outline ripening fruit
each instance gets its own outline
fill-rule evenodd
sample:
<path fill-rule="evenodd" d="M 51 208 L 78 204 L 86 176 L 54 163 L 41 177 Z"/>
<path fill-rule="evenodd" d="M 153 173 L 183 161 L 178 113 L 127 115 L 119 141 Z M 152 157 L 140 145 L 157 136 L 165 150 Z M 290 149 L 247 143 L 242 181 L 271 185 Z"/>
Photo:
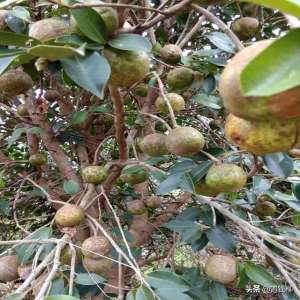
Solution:
<path fill-rule="evenodd" d="M 180 67 L 172 70 L 167 74 L 167 83 L 170 89 L 173 90 L 181 90 L 189 88 L 193 82 L 194 78 L 194 73 L 191 69 L 184 67 Z"/>
<path fill-rule="evenodd" d="M 144 52 L 124 51 L 116 50 L 118 51 L 105 49 L 104 54 L 108 61 L 111 67 L 111 74 L 109 84 L 116 86 L 123 87 L 129 87 L 135 83 L 143 79 L 150 70 L 149 56 Z"/>
<path fill-rule="evenodd" d="M 261 97 L 247 97 L 242 94 L 240 86 L 240 80 L 241 72 L 249 62 L 270 45 L 273 42 L 269 40 L 257 42 L 237 53 L 227 65 L 221 75 L 219 86 L 221 96 L 224 102 L 224 106 L 235 115 L 245 119 L 254 120 L 281 119 L 288 119 L 298 117 L 300 116 L 300 88 L 299 86 L 274 95 Z"/>
<path fill-rule="evenodd" d="M 197 194 L 204 196 L 210 197 L 214 197 L 218 195 L 218 191 L 216 191 L 214 187 L 210 187 L 206 184 L 205 180 L 202 180 L 194 184 L 195 192 Z"/>
<path fill-rule="evenodd" d="M 8 10 L 0 10 L 0 30 L 3 30 L 7 28 L 7 24 L 5 19 L 9 12 Z"/>
<path fill-rule="evenodd" d="M 26 73 L 23 71 L 19 69 L 13 69 L 6 72 L 2 75 L 0 77 L 0 92 L 4 93 L 10 96 L 16 96 L 24 93 L 33 87 L 34 83 L 30 76 Z"/>
<path fill-rule="evenodd" d="M 185 107 L 185 101 L 183 97 L 176 93 L 169 93 L 165 95 L 167 97 L 174 112 L 178 112 L 184 109 Z M 168 113 L 169 111 L 168 106 L 166 102 L 163 97 L 164 96 L 160 96 L 156 99 L 155 104 L 156 108 L 158 109 L 160 113 Z"/>
<path fill-rule="evenodd" d="M 34 154 L 29 157 L 29 163 L 34 166 L 39 166 L 47 164 L 47 159 L 46 155 L 41 153 L 36 153 L 38 154 Z"/>
<path fill-rule="evenodd" d="M 219 192 L 235 192 L 239 190 L 245 186 L 247 182 L 247 175 L 242 168 L 236 165 L 227 163 L 221 163 L 223 164 L 214 165 L 210 168 L 205 178 L 207 186 Z"/>
<path fill-rule="evenodd" d="M 82 170 L 82 178 L 84 182 L 92 184 L 100 184 L 105 181 L 108 175 L 106 170 L 105 167 L 99 166 L 88 166 Z"/>
<path fill-rule="evenodd" d="M 266 198 L 260 197 L 256 200 L 255 211 L 259 217 L 272 216 L 274 216 L 277 210 L 277 208 L 275 204 L 270 201 L 264 199 Z"/>
<path fill-rule="evenodd" d="M 257 155 L 264 155 L 277 152 L 286 152 L 299 144 L 298 138 L 299 122 L 293 119 L 287 120 L 281 120 L 251 121 L 240 118 L 231 114 L 226 118 L 225 129 L 225 134 L 228 141 L 241 148 Z"/>
<path fill-rule="evenodd" d="M 256 18 L 250 17 L 244 17 L 234 21 L 231 27 L 232 30 L 240 39 L 245 40 L 254 37 L 257 32 L 258 32 L 259 28 L 260 25 L 258 20 Z"/>
<path fill-rule="evenodd" d="M 196 129 L 191 127 L 177 127 L 170 132 L 166 139 L 167 148 L 169 152 L 176 155 L 187 156 L 195 154 L 202 150 L 205 144 L 204 136 Z"/>
<path fill-rule="evenodd" d="M 147 210 L 147 208 L 145 206 L 143 201 L 139 200 L 135 200 L 127 202 L 127 211 L 131 214 L 136 215 L 140 215 L 144 214 Z"/>
<path fill-rule="evenodd" d="M 129 167 L 131 166 L 124 168 L 122 173 L 120 177 L 121 180 L 132 185 L 138 184 L 146 181 L 149 177 L 149 173 L 147 169 L 143 167 L 139 167 L 137 170 L 137 166 L 133 167 Z"/>
<path fill-rule="evenodd" d="M 86 270 L 91 273 L 96 273 L 96 274 L 105 276 L 105 275 L 110 273 L 112 269 L 113 265 L 113 261 L 105 258 L 98 259 L 94 259 L 86 257 L 84 257 L 83 260 L 83 265 Z"/>
<path fill-rule="evenodd" d="M 237 262 L 235 258 L 231 256 L 227 255 L 212 255 L 208 260 L 205 266 L 205 273 L 213 280 L 223 284 L 230 284 L 234 283 L 238 276 L 237 266 Z"/>
<path fill-rule="evenodd" d="M 53 102 L 59 99 L 60 98 L 60 94 L 57 90 L 51 89 L 50 89 L 46 91 L 44 95 L 44 97 L 47 101 L 52 102 Z"/>
<path fill-rule="evenodd" d="M 84 256 L 90 258 L 97 259 L 101 258 L 101 255 L 104 256 L 111 252 L 112 248 L 112 247 L 109 241 L 106 237 L 102 236 L 93 236 L 88 238 L 83 242 L 82 247 L 82 252 Z"/>
<path fill-rule="evenodd" d="M 182 51 L 180 47 L 176 45 L 172 44 L 167 44 L 169 45 L 166 45 L 160 49 L 160 55 L 163 61 L 167 63 L 170 63 L 175 64 L 179 62 L 180 62 L 182 53 Z"/>
<path fill-rule="evenodd" d="M 153 209 L 161 207 L 162 203 L 162 199 L 160 197 L 156 196 L 149 196 L 151 197 L 147 197 L 144 202 L 147 208 L 149 208 Z"/>
<path fill-rule="evenodd" d="M 17 111 L 18 112 L 16 112 L 18 116 L 23 117 L 29 116 L 29 114 L 26 104 L 20 104 L 19 106 L 18 104 Z"/>
<path fill-rule="evenodd" d="M 164 155 L 168 154 L 168 150 L 166 144 L 166 135 L 158 133 L 154 133 L 146 136 L 139 141 L 138 145 L 140 150 L 144 153 L 150 156 L 157 156 Z"/>
<path fill-rule="evenodd" d="M 17 273 L 18 267 L 18 257 L 15 255 L 6 255 L 8 256 L 4 256 L 0 257 L 0 282 L 4 282 L 4 283 L 12 281 L 17 279 L 18 277 L 18 271 Z"/>
<path fill-rule="evenodd" d="M 60 257 L 60 262 L 65 265 L 71 265 L 72 261 L 73 252 L 72 251 L 69 245 L 67 245 L 62 251 Z M 75 252 L 76 253 L 75 258 L 75 265 L 81 263 L 82 259 L 81 251 L 78 247 L 74 246 Z"/>
<path fill-rule="evenodd" d="M 141 83 L 137 85 L 133 90 L 134 94 L 136 94 L 138 96 L 142 97 L 146 97 L 148 93 L 149 87 L 146 83 Z"/>
<path fill-rule="evenodd" d="M 61 19 L 55 18 L 46 18 L 33 23 L 30 27 L 29 30 L 29 36 L 34 38 L 43 42 L 65 35 L 69 34 L 75 31 L 75 27 L 69 22 Z"/>
<path fill-rule="evenodd" d="M 55 222 L 59 225 L 65 227 L 70 227 L 78 225 L 84 221 L 85 219 L 85 214 L 84 210 L 80 207 L 76 205 L 68 204 L 67 204 L 58 209 L 55 215 Z"/>

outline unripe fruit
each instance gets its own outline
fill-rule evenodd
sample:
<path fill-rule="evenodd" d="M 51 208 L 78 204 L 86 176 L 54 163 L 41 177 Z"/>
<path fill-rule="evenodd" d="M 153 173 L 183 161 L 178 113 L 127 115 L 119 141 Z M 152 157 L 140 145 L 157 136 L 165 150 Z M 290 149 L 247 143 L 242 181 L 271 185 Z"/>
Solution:
<path fill-rule="evenodd" d="M 139 143 L 139 147 L 142 152 L 150 156 L 158 156 L 167 154 L 168 152 L 166 144 L 166 135 L 157 133 L 153 133 L 144 137 Z"/>
<path fill-rule="evenodd" d="M 51 90 L 47 90 L 44 95 L 44 97 L 47 101 L 52 102 L 53 102 L 59 99 L 60 97 L 60 95 L 58 91 L 53 89 L 49 89 Z"/>
<path fill-rule="evenodd" d="M 178 112 L 184 109 L 185 107 L 185 102 L 183 97 L 178 94 L 174 93 L 169 93 L 165 95 L 167 97 L 172 108 L 174 112 Z M 163 96 L 159 96 L 156 101 L 155 104 L 156 108 L 162 113 L 168 113 L 169 111 L 168 106 Z"/>
<path fill-rule="evenodd" d="M 146 206 L 147 207 L 153 209 L 161 207 L 162 203 L 162 199 L 160 197 L 156 196 L 149 196 L 151 197 L 147 197 L 144 202 Z"/>
<path fill-rule="evenodd" d="M 8 256 L 4 256 L 0 257 L 0 282 L 9 282 L 17 279 L 18 277 L 18 271 L 17 273 L 18 267 L 18 257 L 15 255 L 6 255 Z"/>
<path fill-rule="evenodd" d="M 69 245 L 68 245 L 62 250 L 60 258 L 60 262 L 65 265 L 71 265 L 72 263 L 72 259 L 73 253 Z M 79 264 L 82 260 L 81 252 L 79 248 L 75 246 L 74 245 L 75 253 L 75 265 Z"/>
<path fill-rule="evenodd" d="M 84 210 L 80 207 L 76 205 L 68 204 L 67 204 L 63 206 L 56 212 L 55 217 L 55 222 L 59 225 L 65 227 L 70 227 L 78 225 L 83 222 L 85 218 L 85 214 Z"/>
<path fill-rule="evenodd" d="M 300 258 L 295 256 L 290 256 L 288 257 L 288 261 L 289 261 L 294 264 L 296 265 L 300 265 Z"/>
<path fill-rule="evenodd" d="M 176 45 L 172 44 L 169 44 L 160 49 L 160 55 L 163 61 L 169 63 L 175 64 L 179 62 L 180 62 L 182 53 L 182 51 L 180 47 Z"/>
<path fill-rule="evenodd" d="M 205 144 L 204 136 L 196 129 L 191 127 L 177 127 L 170 132 L 166 139 L 167 150 L 172 153 L 176 155 L 187 156 L 195 154 L 202 150 Z"/>
<path fill-rule="evenodd" d="M 30 27 L 29 30 L 29 36 L 34 38 L 43 42 L 71 33 L 75 31 L 75 28 L 67 21 L 62 20 L 57 18 L 46 18 L 33 23 Z"/>
<path fill-rule="evenodd" d="M 234 283 L 238 276 L 237 267 L 237 262 L 235 258 L 231 256 L 225 255 L 212 255 L 208 260 L 205 266 L 205 273 L 213 280 L 223 284 L 230 284 Z"/>
<path fill-rule="evenodd" d="M 39 166 L 47 164 L 47 159 L 46 155 L 41 153 L 36 153 L 38 154 L 34 154 L 29 157 L 29 163 L 33 165 L 34 166 Z"/>
<path fill-rule="evenodd" d="M 172 70 L 168 73 L 167 78 L 167 83 L 170 89 L 173 90 L 181 90 L 189 88 L 193 82 L 194 78 L 194 73 L 191 69 L 184 67 L 180 67 Z"/>
<path fill-rule="evenodd" d="M 232 164 L 222 163 L 224 164 L 215 165 L 210 168 L 207 174 L 205 179 L 207 186 L 213 189 L 217 192 L 235 192 L 239 190 L 245 186 L 247 182 L 247 175 L 242 168 L 236 165 Z"/>
<path fill-rule="evenodd" d="M 5 19 L 9 12 L 8 10 L 0 10 L 0 30 L 3 30 L 7 28 L 7 24 Z"/>
<path fill-rule="evenodd" d="M 133 90 L 134 93 L 138 96 L 142 97 L 146 97 L 148 93 L 149 87 L 148 85 L 144 83 L 141 83 L 137 85 Z"/>
<path fill-rule="evenodd" d="M 48 59 L 43 57 L 39 57 L 35 62 L 34 64 L 37 71 L 40 72 L 46 72 L 48 69 L 49 64 L 49 60 Z"/>
<path fill-rule="evenodd" d="M 286 152 L 295 146 L 299 143 L 298 138 L 299 122 L 296 120 L 282 120 L 250 121 L 237 117 L 231 114 L 226 118 L 225 129 L 225 134 L 228 141 L 241 148 L 257 155 L 264 155 L 277 152 Z"/>
<path fill-rule="evenodd" d="M 195 192 L 195 193 L 200 195 L 209 197 L 213 197 L 217 196 L 218 193 L 219 192 L 214 189 L 216 188 L 210 187 L 206 184 L 205 180 L 202 180 L 194 184 Z"/>
<path fill-rule="evenodd" d="M 20 94 L 24 93 L 33 87 L 34 83 L 30 76 L 26 73 L 23 71 L 19 69 L 13 69 L 6 72 L 2 75 L 0 77 L 0 92 L 4 93 L 10 96 L 16 96 Z"/>
<path fill-rule="evenodd" d="M 82 252 L 84 256 L 90 258 L 97 259 L 101 258 L 101 255 L 104 256 L 111 252 L 112 248 L 112 247 L 109 241 L 106 237 L 102 236 L 92 236 L 85 240 L 82 245 Z"/>
<path fill-rule="evenodd" d="M 122 87 L 129 87 L 135 83 L 143 79 L 150 70 L 149 56 L 144 52 L 124 51 L 115 51 L 104 49 L 104 54 L 108 61 L 111 67 L 111 75 L 109 81 L 111 85 Z"/>
<path fill-rule="evenodd" d="M 95 273 L 99 275 L 105 276 L 111 272 L 113 265 L 113 261 L 108 259 L 102 258 L 104 259 L 93 259 L 86 257 L 84 257 L 83 261 L 83 265 L 86 270 L 91 273 Z"/>
<path fill-rule="evenodd" d="M 92 184 L 100 184 L 106 180 L 107 176 L 108 176 L 107 171 L 104 167 L 100 166 L 88 166 L 82 170 L 82 177 L 84 182 Z"/>
<path fill-rule="evenodd" d="M 259 199 L 258 197 L 255 207 L 255 211 L 259 217 L 272 216 L 274 216 L 277 210 L 277 208 L 275 204 L 261 197 Z"/>
<path fill-rule="evenodd" d="M 24 117 L 29 116 L 29 113 L 26 105 L 24 104 L 20 104 L 17 108 L 17 115 L 21 117 Z"/>
<path fill-rule="evenodd" d="M 259 22 L 256 18 L 248 17 L 244 17 L 234 21 L 231 27 L 232 31 L 241 39 L 248 39 L 254 37 L 257 32 L 259 29 Z"/>
<path fill-rule="evenodd" d="M 122 181 L 123 181 L 132 185 L 137 184 L 144 182 L 148 179 L 149 175 L 148 170 L 145 168 L 141 167 L 136 170 L 135 171 L 136 167 L 125 167 L 120 177 Z M 132 168 L 133 172 L 131 172 L 130 168 Z"/>
<path fill-rule="evenodd" d="M 144 204 L 141 200 L 135 200 L 127 202 L 127 211 L 132 214 L 135 215 L 140 215 L 144 214 L 147 210 Z"/>

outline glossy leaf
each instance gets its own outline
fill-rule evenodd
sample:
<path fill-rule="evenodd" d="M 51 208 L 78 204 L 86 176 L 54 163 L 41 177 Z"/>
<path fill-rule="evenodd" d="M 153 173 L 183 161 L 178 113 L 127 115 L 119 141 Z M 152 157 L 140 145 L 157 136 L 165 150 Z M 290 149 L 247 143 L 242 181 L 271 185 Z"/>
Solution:
<path fill-rule="evenodd" d="M 75 112 L 72 116 L 71 121 L 72 124 L 80 124 L 84 123 L 87 119 L 88 115 L 88 112 L 86 111 L 79 111 Z"/>
<path fill-rule="evenodd" d="M 79 298 L 67 295 L 52 295 L 47 297 L 43 300 L 80 300 Z"/>
<path fill-rule="evenodd" d="M 150 52 L 152 48 L 152 46 L 148 39 L 140 35 L 136 34 L 127 34 L 123 33 L 125 34 L 120 34 L 115 38 L 111 39 L 108 43 L 111 47 L 122 50 L 135 51 L 139 51 Z"/>
<path fill-rule="evenodd" d="M 266 166 L 271 173 L 276 176 L 283 178 L 285 178 L 291 175 L 293 171 L 294 165 L 293 161 L 287 154 L 283 153 L 275 153 L 267 155 L 266 155 L 262 158 Z"/>
<path fill-rule="evenodd" d="M 213 109 L 221 109 L 221 107 L 218 103 L 220 102 L 220 99 L 217 97 L 208 95 L 204 93 L 201 93 L 194 96 L 193 96 L 192 100 L 198 104 L 203 105 L 201 106 L 209 107 Z"/>
<path fill-rule="evenodd" d="M 293 191 L 296 198 L 300 201 L 300 184 L 298 184 L 294 187 L 294 191 Z"/>
<path fill-rule="evenodd" d="M 24 295 L 20 293 L 16 293 L 12 294 L 6 297 L 5 299 L 8 300 L 21 300 L 25 298 L 25 295 Z"/>
<path fill-rule="evenodd" d="M 74 281 L 78 284 L 83 285 L 95 285 L 103 283 L 107 280 L 106 279 L 97 274 L 91 273 L 80 273 L 78 274 L 77 274 Z"/>
<path fill-rule="evenodd" d="M 156 299 L 152 291 L 148 288 L 144 286 L 140 286 L 136 291 L 135 300 L 154 300 Z"/>
<path fill-rule="evenodd" d="M 156 193 L 158 195 L 163 195 L 171 192 L 179 188 L 180 187 L 182 174 L 181 173 L 177 173 L 167 177 L 167 179 L 162 182 L 161 182 Z"/>
<path fill-rule="evenodd" d="M 17 46 L 19 47 L 28 46 L 31 44 L 38 44 L 39 42 L 33 38 L 26 35 L 20 34 L 15 33 L 7 31 L 0 31 L 0 37 L 1 45 L 12 46 Z"/>
<path fill-rule="evenodd" d="M 78 193 L 80 189 L 80 187 L 78 183 L 76 181 L 68 180 L 69 181 L 64 181 L 63 185 L 64 191 L 68 194 L 73 195 Z"/>
<path fill-rule="evenodd" d="M 15 6 L 10 13 L 14 15 L 16 17 L 26 22 L 30 23 L 31 21 L 31 19 L 29 11 L 25 8 L 21 6 Z"/>
<path fill-rule="evenodd" d="M 228 299 L 228 296 L 226 288 L 221 284 L 216 282 L 212 282 L 212 286 L 210 288 L 209 294 L 213 300 L 223 300 Z"/>
<path fill-rule="evenodd" d="M 223 227 L 219 226 L 217 226 L 206 231 L 206 234 L 210 242 L 215 246 L 226 251 L 230 252 L 234 251 L 236 242 L 232 234 Z"/>
<path fill-rule="evenodd" d="M 170 300 L 170 298 L 173 300 L 193 300 L 190 296 L 175 289 L 169 288 L 159 288 L 161 289 L 157 289 L 156 292 L 159 297 L 159 299 L 164 300 Z"/>
<path fill-rule="evenodd" d="M 217 47 L 222 50 L 233 54 L 236 52 L 236 48 L 234 44 L 230 38 L 225 34 L 221 32 L 211 32 L 207 37 L 210 41 L 212 43 Z"/>

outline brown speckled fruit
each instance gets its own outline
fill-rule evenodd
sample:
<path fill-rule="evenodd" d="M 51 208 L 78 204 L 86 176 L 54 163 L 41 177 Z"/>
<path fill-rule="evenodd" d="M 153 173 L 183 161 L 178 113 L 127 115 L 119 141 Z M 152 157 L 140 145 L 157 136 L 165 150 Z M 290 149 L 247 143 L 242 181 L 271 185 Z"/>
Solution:
<path fill-rule="evenodd" d="M 231 114 L 226 118 L 225 129 L 225 134 L 228 141 L 241 148 L 257 155 L 264 155 L 277 152 L 286 152 L 299 144 L 299 139 L 298 135 L 299 127 L 299 122 L 293 119 L 285 120 L 251 121 L 240 118 Z"/>
<path fill-rule="evenodd" d="M 44 95 L 44 97 L 47 101 L 52 102 L 53 102 L 59 99 L 60 95 L 58 91 L 53 89 L 50 89 L 46 91 Z"/>
<path fill-rule="evenodd" d="M 160 49 L 160 56 L 164 62 L 175 64 L 179 62 L 180 62 L 182 53 L 182 51 L 180 47 L 176 45 L 172 44 L 167 44 L 169 45 L 166 45 Z"/>
<path fill-rule="evenodd" d="M 158 156 L 167 154 L 168 152 L 166 145 L 166 135 L 157 133 L 153 133 L 146 136 L 139 142 L 139 149 L 144 153 L 150 156 Z"/>
<path fill-rule="evenodd" d="M 33 81 L 29 75 L 23 71 L 19 69 L 13 69 L 15 70 L 10 70 L 6 72 L 2 75 L 0 77 L 0 92 L 4 93 L 10 96 L 16 96 L 25 92 L 32 88 L 34 84 Z"/>
<path fill-rule="evenodd" d="M 174 112 L 178 112 L 184 109 L 185 107 L 185 101 L 183 97 L 176 93 L 169 93 L 165 95 L 167 97 Z M 166 102 L 163 97 L 164 96 L 159 96 L 156 100 L 155 105 L 159 112 L 164 113 L 168 113 L 169 111 L 168 106 Z"/>
<path fill-rule="evenodd" d="M 255 211 L 259 217 L 272 216 L 274 216 L 277 210 L 277 208 L 275 204 L 269 201 L 263 200 L 260 198 L 259 198 L 256 203 L 255 207 Z"/>
<path fill-rule="evenodd" d="M 166 139 L 166 144 L 168 149 L 170 153 L 172 153 L 176 155 L 187 156 L 195 154 L 202 150 L 205 144 L 204 136 L 196 129 L 191 127 L 177 127 L 170 132 Z"/>
<path fill-rule="evenodd" d="M 15 255 L 9 255 L 5 256 L 1 256 L 0 259 L 0 282 L 9 282 L 17 279 L 18 277 L 18 271 L 17 273 L 18 267 L 18 257 Z"/>
<path fill-rule="evenodd" d="M 55 217 L 55 222 L 59 225 L 65 227 L 70 227 L 78 225 L 84 221 L 85 219 L 85 214 L 84 210 L 80 207 L 76 205 L 68 204 L 67 204 L 63 206 L 56 212 Z"/>
<path fill-rule="evenodd" d="M 131 167 L 130 166 L 125 168 L 124 169 L 120 177 L 121 180 L 132 185 L 137 184 L 144 182 L 148 179 L 149 175 L 149 173 L 147 169 L 143 167 L 138 167 L 137 169 L 137 166 Z"/>
<path fill-rule="evenodd" d="M 257 32 L 258 32 L 260 24 L 259 25 L 259 21 L 255 18 L 251 17 L 244 17 L 234 21 L 231 27 L 232 30 L 239 38 L 245 40 L 254 37 Z"/>
<path fill-rule="evenodd" d="M 127 202 L 127 211 L 131 214 L 136 215 L 140 215 L 144 214 L 147 210 L 145 206 L 143 201 L 139 200 L 135 200 Z"/>
<path fill-rule="evenodd" d="M 26 104 L 20 104 L 19 106 L 18 104 L 17 110 L 17 114 L 18 116 L 23 117 L 29 116 L 29 114 Z"/>
<path fill-rule="evenodd" d="M 134 93 L 138 96 L 142 97 L 146 97 L 148 93 L 149 87 L 146 83 L 141 83 L 137 85 L 133 90 Z"/>
<path fill-rule="evenodd" d="M 84 182 L 94 184 L 100 184 L 103 182 L 104 182 L 107 177 L 108 176 L 107 171 L 104 167 L 100 166 L 88 166 L 82 170 L 82 177 Z"/>
<path fill-rule="evenodd" d="M 104 54 L 108 61 L 110 65 L 111 69 L 111 75 L 109 81 L 111 85 L 122 87 L 129 87 L 135 83 L 143 79 L 150 69 L 150 64 L 148 55 L 144 52 L 124 51 L 114 51 L 106 49 L 104 50 Z"/>
<path fill-rule="evenodd" d="M 239 190 L 245 186 L 247 182 L 247 175 L 242 168 L 236 165 L 227 163 L 223 163 L 221 164 L 215 165 L 210 168 L 205 178 L 207 186 L 213 189 L 217 192 L 234 192 Z"/>
<path fill-rule="evenodd" d="M 194 78 L 194 73 L 191 69 L 184 67 L 180 67 L 172 70 L 167 74 L 167 83 L 170 89 L 173 90 L 181 90 L 189 88 L 193 82 Z"/>
<path fill-rule="evenodd" d="M 29 163 L 34 166 L 41 166 L 47 164 L 47 158 L 45 154 L 41 153 L 36 153 L 38 154 L 34 154 L 29 157 Z"/>
<path fill-rule="evenodd" d="M 104 277 L 111 272 L 113 265 L 113 261 L 108 259 L 103 258 L 101 259 L 94 259 L 86 257 L 84 257 L 83 261 L 83 265 L 86 270 L 91 273 L 96 273 L 96 274 L 104 276 Z"/>
<path fill-rule="evenodd" d="M 0 10 L 0 30 L 3 30 L 7 28 L 7 24 L 5 19 L 9 12 L 8 10 Z"/>
<path fill-rule="evenodd" d="M 151 197 L 147 197 L 144 202 L 146 206 L 146 207 L 154 209 L 157 208 L 161 207 L 162 203 L 162 199 L 160 197 L 156 196 L 149 196 Z"/>
<path fill-rule="evenodd" d="M 235 258 L 231 256 L 227 255 L 212 255 L 208 260 L 205 266 L 205 273 L 212 279 L 223 284 L 230 284 L 234 283 L 238 276 L 237 267 L 237 262 Z"/>
<path fill-rule="evenodd" d="M 97 259 L 101 258 L 101 255 L 104 256 L 111 252 L 112 248 L 112 247 L 109 241 L 106 237 L 102 236 L 92 236 L 85 240 L 82 245 L 82 252 L 84 256 L 90 258 Z"/>

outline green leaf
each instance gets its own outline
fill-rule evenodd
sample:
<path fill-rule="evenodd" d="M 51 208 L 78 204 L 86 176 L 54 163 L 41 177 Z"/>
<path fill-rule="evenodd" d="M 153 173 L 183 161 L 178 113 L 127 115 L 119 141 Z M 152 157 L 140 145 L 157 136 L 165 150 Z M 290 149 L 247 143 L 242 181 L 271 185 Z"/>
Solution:
<path fill-rule="evenodd" d="M 70 78 L 80 86 L 85 89 L 89 91 L 95 95 L 101 98 L 103 97 L 104 89 L 108 80 L 110 76 L 111 71 L 110 66 L 106 59 L 97 52 L 93 52 L 84 57 L 80 57 L 76 56 L 71 58 L 68 58 L 61 60 L 64 70 Z"/>
<path fill-rule="evenodd" d="M 13 7 L 12 11 L 10 11 L 11 14 L 20 19 L 26 22 L 30 23 L 31 21 L 31 19 L 29 11 L 25 8 L 21 6 L 16 6 L 14 7 Z"/>
<path fill-rule="evenodd" d="M 58 278 L 52 281 L 51 287 L 49 292 L 48 295 L 55 295 L 64 294 L 65 290 L 64 281 L 65 280 L 61 277 Z"/>
<path fill-rule="evenodd" d="M 111 112 L 111 111 L 107 105 L 105 104 L 98 106 L 93 106 L 89 107 L 89 112 L 102 113 L 107 113 Z"/>
<path fill-rule="evenodd" d="M 20 300 L 24 299 L 25 295 L 19 293 L 16 293 L 12 294 L 5 298 L 5 300 Z"/>
<path fill-rule="evenodd" d="M 263 194 L 264 193 L 270 189 L 272 185 L 272 183 L 267 179 L 262 176 L 254 176 L 253 179 L 253 192 L 257 195 Z"/>
<path fill-rule="evenodd" d="M 12 146 L 21 136 L 22 134 L 26 132 L 26 128 L 16 128 L 13 132 L 11 136 L 9 137 L 8 142 L 8 147 Z"/>
<path fill-rule="evenodd" d="M 108 43 L 111 47 L 122 50 L 135 51 L 151 52 L 152 46 L 148 39 L 140 35 L 136 34 L 129 34 L 123 33 L 125 34 L 120 34 L 115 38 L 111 39 Z"/>
<path fill-rule="evenodd" d="M 64 191 L 68 194 L 73 195 L 77 194 L 80 190 L 80 186 L 79 185 L 76 181 L 70 180 L 66 181 L 64 181 L 63 186 Z"/>
<path fill-rule="evenodd" d="M 247 96 L 268 96 L 276 94 L 300 85 L 300 63 L 299 59 L 300 43 L 300 28 L 292 30 L 285 36 L 277 40 L 252 60 L 244 69 L 241 75 L 241 86 L 243 93 Z"/>
<path fill-rule="evenodd" d="M 0 57 L 14 56 L 17 55 L 21 54 L 26 53 L 26 51 L 22 49 L 14 49 L 2 48 L 4 49 L 0 49 Z"/>
<path fill-rule="evenodd" d="M 217 103 L 220 103 L 220 99 L 219 98 L 212 95 L 208 95 L 204 93 L 200 93 L 192 97 L 192 100 L 198 104 L 201 104 L 202 106 L 209 107 L 213 109 L 221 109 L 221 106 Z"/>
<path fill-rule="evenodd" d="M 300 184 L 298 184 L 294 187 L 294 191 L 293 192 L 296 198 L 300 201 Z"/>
<path fill-rule="evenodd" d="M 227 291 L 225 287 L 221 284 L 216 282 L 212 282 L 209 293 L 210 295 L 213 300 L 226 300 L 228 297 Z"/>
<path fill-rule="evenodd" d="M 294 167 L 294 163 L 293 161 L 287 154 L 283 153 L 272 153 L 274 154 L 265 155 L 263 158 L 264 163 L 268 169 L 272 174 L 281 178 L 285 178 L 291 175 L 293 171 Z"/>
<path fill-rule="evenodd" d="M 158 195 L 163 195 L 175 190 L 176 188 L 177 190 L 180 186 L 181 182 L 182 173 L 177 173 L 167 177 L 167 179 L 162 182 L 161 182 L 156 193 Z"/>
<path fill-rule="evenodd" d="M 31 44 L 38 44 L 39 42 L 35 39 L 26 35 L 20 34 L 15 33 L 7 31 L 0 31 L 0 37 L 1 45 L 10 46 L 17 46 L 19 47 L 28 46 Z"/>
<path fill-rule="evenodd" d="M 0 200 L 0 217 L 1 215 L 4 216 L 9 216 L 10 210 L 10 204 L 7 198 L 3 197 L 1 197 Z"/>
<path fill-rule="evenodd" d="M 279 285 L 270 273 L 266 271 L 266 269 L 251 262 L 247 262 L 246 264 L 245 262 L 245 272 L 248 277 L 254 282 L 266 287 L 273 287 L 277 285 Z"/>
<path fill-rule="evenodd" d="M 102 46 L 97 43 L 91 42 L 88 38 L 81 36 L 79 36 L 75 34 L 70 34 L 72 35 L 67 35 L 61 36 L 55 39 L 55 44 L 59 44 L 75 46 L 81 47 L 84 43 L 85 44 L 85 48 L 91 50 L 99 50 L 103 49 L 103 46 Z"/>
<path fill-rule="evenodd" d="M 6 57 L 0 58 L 0 75 L 5 72 L 8 68 L 13 62 L 17 56 L 8 56 L 10 57 Z"/>
<path fill-rule="evenodd" d="M 27 54 L 20 54 L 16 56 L 0 57 L 0 75 L 4 73 L 8 68 L 12 67 L 16 67 L 20 65 L 24 64 L 28 62 L 34 58 L 34 56 L 30 55 L 26 53 Z"/>
<path fill-rule="evenodd" d="M 135 300 L 154 300 L 156 299 L 152 291 L 148 288 L 145 286 L 140 286 L 136 291 Z"/>
<path fill-rule="evenodd" d="M 54 61 L 77 55 L 79 55 L 84 56 L 85 52 L 80 48 L 76 49 L 68 46 L 62 46 L 46 45 L 42 44 L 44 45 L 38 45 L 27 50 L 27 53 L 32 55 L 45 58 L 51 61 Z"/>
<path fill-rule="evenodd" d="M 207 37 L 210 41 L 212 43 L 217 47 L 222 50 L 233 54 L 236 52 L 236 47 L 230 38 L 225 34 L 221 32 L 213 32 L 208 35 L 207 36 Z"/>
<path fill-rule="evenodd" d="M 79 298 L 67 295 L 52 295 L 47 297 L 43 300 L 80 300 Z"/>
<path fill-rule="evenodd" d="M 108 35 L 106 27 L 104 22 L 99 13 L 94 10 L 95 9 L 89 8 L 84 8 L 82 9 L 71 9 L 71 13 L 75 19 L 80 30 L 83 34 L 92 40 L 101 44 L 105 44 L 107 40 Z"/>
<path fill-rule="evenodd" d="M 27 133 L 30 133 L 38 135 L 42 133 L 43 132 L 42 128 L 38 127 L 30 127 L 32 128 L 28 128 L 27 131 L 26 129 Z"/>
<path fill-rule="evenodd" d="M 208 161 L 202 162 L 202 163 L 191 170 L 191 175 L 194 182 L 197 182 L 201 180 L 207 173 L 210 167 L 212 166 L 213 162 L 209 160 Z"/>
<path fill-rule="evenodd" d="M 104 283 L 106 280 L 106 279 L 97 274 L 91 273 L 80 273 L 78 274 L 77 274 L 74 281 L 78 284 L 83 285 L 95 285 Z"/>
<path fill-rule="evenodd" d="M 84 123 L 87 119 L 88 115 L 88 112 L 86 111 L 78 111 L 73 114 L 71 119 L 71 123 L 75 125 L 78 124 Z"/>
<path fill-rule="evenodd" d="M 194 193 L 195 191 L 195 189 L 193 181 L 191 176 L 190 173 L 186 172 L 181 176 L 180 188 L 184 191 Z"/>
<path fill-rule="evenodd" d="M 135 299 L 136 292 L 135 288 L 134 290 L 131 290 L 128 294 L 127 293 L 126 300 L 135 300 L 136 298 Z"/>
<path fill-rule="evenodd" d="M 175 289 L 169 288 L 160 288 L 156 290 L 156 294 L 158 295 L 160 300 L 170 300 L 170 298 L 173 300 L 193 300 L 190 296 L 179 291 Z"/>
<path fill-rule="evenodd" d="M 232 234 L 223 227 L 221 226 L 217 226 L 206 231 L 206 234 L 210 242 L 215 246 L 226 251 L 231 252 L 235 250 L 235 246 L 236 242 Z"/>

